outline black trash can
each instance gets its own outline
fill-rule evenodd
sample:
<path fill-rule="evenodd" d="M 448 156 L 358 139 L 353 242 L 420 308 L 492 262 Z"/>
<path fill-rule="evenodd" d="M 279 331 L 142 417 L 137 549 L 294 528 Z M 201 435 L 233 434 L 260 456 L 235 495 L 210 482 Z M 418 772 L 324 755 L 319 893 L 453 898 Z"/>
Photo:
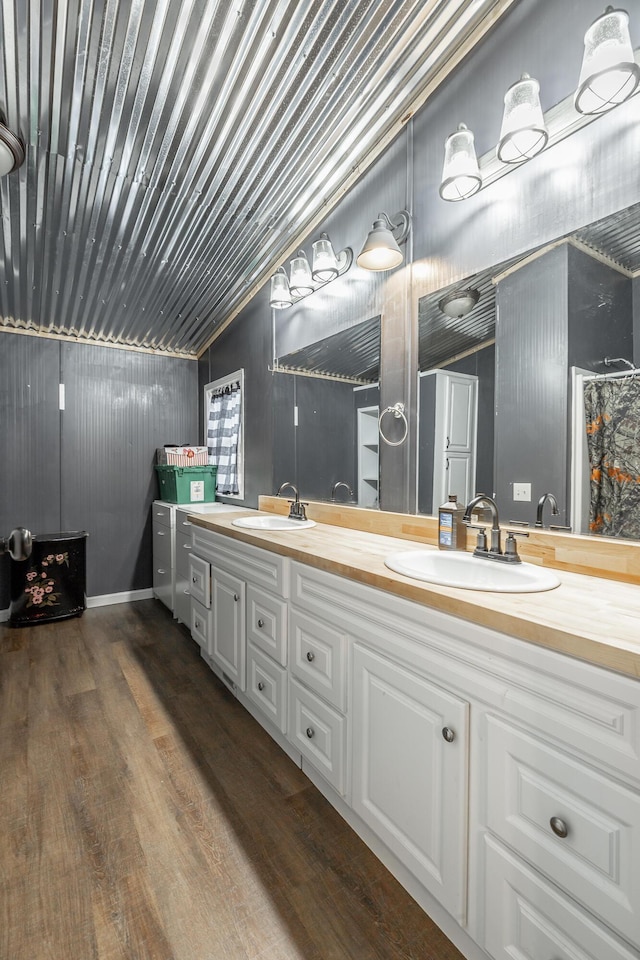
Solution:
<path fill-rule="evenodd" d="M 11 560 L 11 602 L 9 622 L 11 626 L 32 625 L 81 615 L 86 606 L 86 531 L 76 531 L 33 536 L 31 557 L 23 561 Z"/>

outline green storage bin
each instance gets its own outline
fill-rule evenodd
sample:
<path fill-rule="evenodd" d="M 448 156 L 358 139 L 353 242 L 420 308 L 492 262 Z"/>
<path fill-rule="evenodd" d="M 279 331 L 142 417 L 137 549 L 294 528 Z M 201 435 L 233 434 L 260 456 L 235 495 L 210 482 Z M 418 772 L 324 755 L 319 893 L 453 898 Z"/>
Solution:
<path fill-rule="evenodd" d="M 212 465 L 188 467 L 164 465 L 154 466 L 158 476 L 160 492 L 160 499 L 172 503 L 184 503 L 211 502 L 215 501 L 217 467 Z"/>

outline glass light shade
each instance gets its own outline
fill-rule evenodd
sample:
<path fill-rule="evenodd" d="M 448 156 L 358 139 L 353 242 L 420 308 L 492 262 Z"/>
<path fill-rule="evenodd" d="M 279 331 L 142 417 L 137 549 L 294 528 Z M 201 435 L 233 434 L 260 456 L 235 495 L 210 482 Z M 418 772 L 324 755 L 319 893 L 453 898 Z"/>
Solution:
<path fill-rule="evenodd" d="M 606 12 L 590 26 L 585 35 L 584 42 L 585 47 L 581 72 L 574 102 L 577 111 L 584 114 L 598 114 L 603 113 L 623 102 L 633 94 L 640 80 L 640 69 L 635 60 L 628 27 L 629 19 L 626 12 L 607 7 Z"/>
<path fill-rule="evenodd" d="M 440 310 L 447 316 L 454 319 L 460 319 L 467 315 L 474 308 L 478 301 L 480 296 L 479 290 L 472 288 L 466 288 L 464 289 L 454 290 L 441 299 L 438 304 Z"/>
<path fill-rule="evenodd" d="M 391 224 L 385 219 L 379 218 L 374 221 L 372 229 L 369 233 L 356 262 L 362 268 L 373 271 L 384 271 L 399 266 L 404 260 L 403 254 L 390 228 Z"/>
<path fill-rule="evenodd" d="M 441 184 L 439 190 L 441 198 L 448 201 L 457 201 L 465 199 L 476 193 L 482 185 L 474 144 L 474 135 L 464 124 L 459 124 L 457 131 L 448 137 L 445 144 L 445 157 Z"/>
<path fill-rule="evenodd" d="M 504 111 L 499 143 L 497 149 L 497 157 L 504 163 L 519 163 L 531 158 L 544 149 L 548 140 L 548 136 L 540 103 L 538 82 L 524 73 L 522 78 L 508 89 L 504 98 Z"/>
<path fill-rule="evenodd" d="M 22 164 L 25 158 L 25 152 L 21 141 L 0 121 L 0 176 L 3 176 L 11 172 Z"/>
<path fill-rule="evenodd" d="M 338 276 L 338 262 L 330 240 L 326 233 L 322 233 L 320 239 L 313 243 L 312 276 L 316 282 L 326 283 L 334 279 Z"/>
<path fill-rule="evenodd" d="M 271 277 L 270 306 L 277 309 L 281 309 L 286 308 L 292 305 L 292 299 L 289 287 L 289 283 L 284 269 L 282 267 Z"/>
<path fill-rule="evenodd" d="M 290 261 L 290 276 L 289 287 L 292 296 L 297 298 L 304 297 L 314 292 L 310 265 L 303 250 L 299 250 L 295 258 Z"/>

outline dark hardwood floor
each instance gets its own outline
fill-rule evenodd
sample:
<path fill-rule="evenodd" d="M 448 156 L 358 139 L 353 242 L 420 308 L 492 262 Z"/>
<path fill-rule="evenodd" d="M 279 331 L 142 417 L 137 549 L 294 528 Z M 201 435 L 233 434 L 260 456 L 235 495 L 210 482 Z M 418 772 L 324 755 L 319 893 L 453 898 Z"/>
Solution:
<path fill-rule="evenodd" d="M 157 600 L 87 610 L 82 618 L 18 629 L 0 628 L 0 960 L 408 960 L 462 960 L 461 956 L 296 767 L 208 669 L 191 638 Z"/>

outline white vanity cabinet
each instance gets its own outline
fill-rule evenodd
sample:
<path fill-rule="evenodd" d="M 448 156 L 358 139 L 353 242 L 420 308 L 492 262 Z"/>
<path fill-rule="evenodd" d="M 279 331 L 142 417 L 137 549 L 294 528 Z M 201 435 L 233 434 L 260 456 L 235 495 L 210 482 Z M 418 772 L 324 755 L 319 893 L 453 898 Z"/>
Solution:
<path fill-rule="evenodd" d="M 186 625 L 190 625 L 191 619 L 191 586 L 189 560 L 191 552 L 191 522 L 188 518 L 189 512 L 187 507 L 175 510 L 174 546 L 175 552 L 175 594 L 173 611 L 176 618 Z"/>
<path fill-rule="evenodd" d="M 153 573 L 152 582 L 154 595 L 173 612 L 175 595 L 174 572 L 174 536 L 175 514 L 170 505 L 156 500 L 152 506 L 152 555 Z"/>

